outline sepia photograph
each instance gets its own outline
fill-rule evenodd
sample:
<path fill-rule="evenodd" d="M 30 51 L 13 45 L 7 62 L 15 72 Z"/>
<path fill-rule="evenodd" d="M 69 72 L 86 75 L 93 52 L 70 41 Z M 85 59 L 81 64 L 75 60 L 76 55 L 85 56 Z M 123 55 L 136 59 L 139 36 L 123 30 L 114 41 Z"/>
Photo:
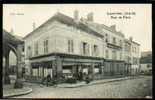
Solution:
<path fill-rule="evenodd" d="M 152 24 L 152 4 L 3 4 L 3 27 L 2 25 L 3 33 L 3 51 L 2 55 L 3 59 L 2 66 L 2 80 L 3 98 L 151 98 L 152 100 Z"/>

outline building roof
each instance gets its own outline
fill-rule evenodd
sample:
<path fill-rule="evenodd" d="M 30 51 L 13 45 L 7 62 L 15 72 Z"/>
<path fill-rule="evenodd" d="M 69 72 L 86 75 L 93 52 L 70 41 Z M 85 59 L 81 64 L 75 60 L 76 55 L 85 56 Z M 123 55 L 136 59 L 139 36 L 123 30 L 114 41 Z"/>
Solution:
<path fill-rule="evenodd" d="M 22 36 L 14 35 L 16 38 L 23 41 L 23 37 Z"/>
<path fill-rule="evenodd" d="M 139 46 L 140 46 L 140 44 L 134 41 L 131 42 L 135 44 Z"/>
<path fill-rule="evenodd" d="M 125 39 L 125 42 L 129 44 L 133 43 L 139 46 L 140 46 L 140 44 L 132 40 L 132 41 L 128 39 Z"/>
<path fill-rule="evenodd" d="M 130 41 L 127 39 L 123 40 L 126 41 L 124 42 L 128 44 L 131 45 Z"/>
<path fill-rule="evenodd" d="M 105 29 L 113 33 L 114 34 L 124 37 L 124 34 L 115 30 L 114 28 L 106 26 L 106 25 L 93 22 L 92 21 L 82 20 L 86 22 L 84 23 L 88 25 L 88 26 L 92 26 L 93 29 L 97 31 L 101 31 L 100 32 L 102 31 L 103 33 L 103 29 Z"/>
<path fill-rule="evenodd" d="M 24 41 L 18 37 L 14 35 L 10 34 L 10 33 L 3 29 L 3 40 L 5 41 L 16 45 L 17 44 L 23 43 Z"/>
<path fill-rule="evenodd" d="M 100 37 L 104 37 L 104 34 L 102 34 L 102 30 L 103 28 L 109 31 L 110 31 L 115 34 L 120 36 L 124 37 L 124 34 L 120 32 L 116 31 L 116 29 L 115 28 L 111 26 L 112 27 L 109 27 L 103 24 L 99 24 L 94 22 L 92 22 L 85 20 L 79 20 L 78 22 L 76 21 L 71 17 L 65 15 L 59 12 L 58 12 L 55 14 L 45 22 L 33 31 L 26 35 L 23 39 L 27 38 L 28 37 L 34 33 L 35 32 L 41 29 L 49 23 L 55 20 L 56 20 L 64 24 L 68 24 L 66 25 L 71 26 L 84 31 L 90 34 L 96 35 L 96 36 Z M 141 45 L 134 41 L 131 42 L 138 45 Z M 115 26 L 114 24 L 113 26 Z"/>
<path fill-rule="evenodd" d="M 117 31 L 111 27 L 109 27 L 103 24 L 101 24 L 103 28 L 107 30 L 112 32 L 113 33 L 118 35 L 124 37 L 124 34 L 118 31 Z"/>
<path fill-rule="evenodd" d="M 93 30 L 83 23 L 79 22 L 77 22 L 72 18 L 63 14 L 58 12 L 59 13 L 57 13 L 44 23 L 33 31 L 29 33 L 29 34 L 24 37 L 24 39 L 31 35 L 32 34 L 36 31 L 40 29 L 46 25 L 46 24 L 51 22 L 55 20 L 56 20 L 64 24 L 67 24 L 68 26 L 72 26 L 76 28 L 84 31 L 97 36 L 102 37 L 104 36 L 99 33 Z"/>

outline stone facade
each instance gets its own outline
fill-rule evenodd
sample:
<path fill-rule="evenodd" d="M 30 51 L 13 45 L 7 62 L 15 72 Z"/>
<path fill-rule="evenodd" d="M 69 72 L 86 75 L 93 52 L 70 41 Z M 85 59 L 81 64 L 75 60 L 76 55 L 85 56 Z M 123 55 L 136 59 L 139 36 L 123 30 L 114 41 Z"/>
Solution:
<path fill-rule="evenodd" d="M 38 78 L 42 78 L 49 74 L 53 77 L 61 78 L 65 73 L 71 74 L 76 73 L 76 74 L 81 71 L 91 74 L 93 79 L 98 77 L 102 78 L 106 75 L 114 75 L 121 74 L 125 75 L 129 69 L 129 67 L 125 65 L 124 55 L 125 53 L 125 41 L 124 43 L 125 38 L 122 33 L 116 31 L 115 26 L 107 27 L 103 25 L 99 25 L 95 23 L 90 20 L 89 21 L 85 20 L 78 20 L 76 16 L 76 20 L 60 13 L 57 13 L 50 19 L 38 28 L 29 34 L 24 38 L 25 42 L 25 51 L 27 68 L 29 68 L 28 74 L 32 76 L 36 76 Z"/>

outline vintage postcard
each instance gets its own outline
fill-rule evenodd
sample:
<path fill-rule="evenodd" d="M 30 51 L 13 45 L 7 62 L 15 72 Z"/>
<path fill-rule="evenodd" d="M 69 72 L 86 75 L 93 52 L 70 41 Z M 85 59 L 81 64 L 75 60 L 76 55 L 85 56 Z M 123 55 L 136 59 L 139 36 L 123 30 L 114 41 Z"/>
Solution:
<path fill-rule="evenodd" d="M 3 97 L 6 98 L 152 98 L 152 9 L 152 4 L 3 4 Z"/>

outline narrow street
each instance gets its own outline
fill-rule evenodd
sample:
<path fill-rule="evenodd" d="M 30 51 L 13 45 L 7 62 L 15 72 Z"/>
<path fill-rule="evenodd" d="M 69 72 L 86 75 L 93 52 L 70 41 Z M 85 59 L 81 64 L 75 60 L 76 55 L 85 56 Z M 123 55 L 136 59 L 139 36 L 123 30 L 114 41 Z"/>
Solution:
<path fill-rule="evenodd" d="M 144 76 L 146 77 L 140 78 L 132 79 L 120 81 L 112 82 L 103 84 L 99 84 L 88 86 L 73 88 L 67 88 L 51 87 L 42 86 L 35 84 L 31 84 L 30 82 L 29 87 L 31 87 L 33 90 L 33 92 L 29 94 L 15 97 L 13 98 L 140 98 L 138 97 L 143 98 L 143 97 L 152 95 L 152 77 L 148 76 Z"/>

